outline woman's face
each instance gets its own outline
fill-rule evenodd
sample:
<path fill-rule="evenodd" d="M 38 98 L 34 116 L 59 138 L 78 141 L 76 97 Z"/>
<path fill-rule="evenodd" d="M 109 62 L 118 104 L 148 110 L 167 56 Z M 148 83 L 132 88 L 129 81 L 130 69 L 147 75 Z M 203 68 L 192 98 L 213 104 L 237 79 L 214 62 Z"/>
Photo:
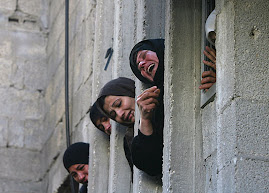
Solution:
<path fill-rule="evenodd" d="M 111 133 L 111 127 L 110 120 L 109 118 L 104 116 L 104 117 L 101 118 L 96 121 L 96 126 L 97 124 L 98 129 L 103 131 L 108 135 L 112 134 Z"/>
<path fill-rule="evenodd" d="M 140 50 L 142 51 L 138 51 L 137 56 L 136 62 L 139 70 L 140 71 L 142 76 L 146 78 L 153 83 L 155 75 L 158 68 L 159 62 L 159 60 L 156 53 L 152 51 L 148 50 Z"/>
<path fill-rule="evenodd" d="M 119 123 L 126 124 L 133 124 L 135 121 L 135 99 L 131 97 L 125 96 L 115 96 L 109 95 L 111 96 L 106 96 L 103 108 L 104 108 L 105 112 L 114 120 Z"/>
<path fill-rule="evenodd" d="M 88 164 L 75 164 L 71 166 L 70 165 L 69 170 L 68 168 L 70 174 L 71 174 L 75 181 L 79 182 L 77 183 L 87 184 L 88 182 Z"/>

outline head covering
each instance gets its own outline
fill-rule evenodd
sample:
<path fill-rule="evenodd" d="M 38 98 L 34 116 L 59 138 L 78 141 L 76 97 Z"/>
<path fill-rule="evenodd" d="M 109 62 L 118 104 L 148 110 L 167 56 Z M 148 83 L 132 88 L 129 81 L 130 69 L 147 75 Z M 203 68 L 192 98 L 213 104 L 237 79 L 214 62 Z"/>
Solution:
<path fill-rule="evenodd" d="M 120 78 L 114 79 L 105 84 L 101 90 L 99 94 L 98 98 L 96 102 L 97 103 L 97 107 L 102 113 L 107 115 L 109 117 L 103 109 L 103 105 L 101 104 L 102 98 L 112 95 L 113 96 L 126 96 L 130 97 L 135 98 L 135 82 L 132 80 L 128 78 L 122 77 L 118 77 Z"/>
<path fill-rule="evenodd" d="M 79 142 L 78 142 L 69 146 L 66 150 L 63 157 L 63 162 L 64 166 L 69 173 L 68 169 L 71 168 L 69 167 L 75 164 L 88 164 L 89 154 L 89 143 Z"/>
<path fill-rule="evenodd" d="M 210 32 L 215 32 L 216 27 L 215 29 L 216 16 L 216 12 L 217 11 L 213 10 L 208 17 L 205 24 L 205 31 L 207 40 L 213 45 L 215 45 L 215 44 L 212 40 L 209 35 Z"/>
<path fill-rule="evenodd" d="M 147 39 L 149 40 L 144 40 L 136 44 L 133 48 L 130 54 L 129 58 L 130 62 L 130 66 L 133 72 L 138 79 L 143 82 L 147 84 L 159 85 L 163 85 L 164 75 L 164 50 L 165 46 L 164 43 L 164 39 Z M 150 50 L 156 53 L 159 60 L 159 63 L 158 68 L 155 75 L 153 83 L 141 75 L 141 73 L 138 68 L 136 60 L 138 51 L 142 51 L 140 50 Z"/>
<path fill-rule="evenodd" d="M 89 115 L 92 122 L 95 126 L 95 127 L 99 128 L 98 127 L 96 124 L 97 120 L 98 120 L 104 117 L 108 117 L 101 112 L 100 111 L 97 106 L 96 102 L 95 102 L 90 109 L 90 113 Z M 104 132 L 103 129 L 102 131 Z"/>

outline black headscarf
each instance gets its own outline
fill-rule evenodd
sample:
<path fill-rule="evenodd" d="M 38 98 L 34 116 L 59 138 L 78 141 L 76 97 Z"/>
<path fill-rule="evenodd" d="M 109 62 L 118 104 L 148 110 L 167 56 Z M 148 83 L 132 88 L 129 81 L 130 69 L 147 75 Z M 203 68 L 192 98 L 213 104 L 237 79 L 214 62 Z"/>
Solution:
<path fill-rule="evenodd" d="M 163 85 L 164 75 L 164 39 L 147 39 L 149 40 L 144 40 L 136 44 L 133 48 L 130 54 L 129 58 L 130 62 L 130 66 L 133 72 L 138 79 L 143 82 L 147 84 L 151 84 L 159 86 Z M 154 78 L 154 82 L 153 83 L 141 75 L 141 73 L 139 70 L 136 62 L 137 56 L 138 51 L 142 51 L 140 50 L 150 50 L 156 53 L 159 60 L 159 65 Z"/>
<path fill-rule="evenodd" d="M 113 96 L 126 96 L 130 97 L 135 98 L 135 82 L 132 80 L 128 78 L 122 77 L 118 77 L 120 78 L 114 79 L 105 84 L 101 90 L 98 97 L 97 101 L 96 101 L 98 109 L 104 114 L 106 114 L 109 118 L 109 115 L 104 111 L 103 107 L 103 103 L 104 97 L 112 95 Z"/>
<path fill-rule="evenodd" d="M 95 102 L 90 109 L 90 113 L 89 115 L 92 122 L 95 126 L 95 127 L 99 129 L 97 125 L 96 124 L 97 120 L 101 119 L 100 120 L 104 117 L 108 117 L 101 112 L 100 111 L 97 106 L 96 102 Z M 102 131 L 104 132 L 103 129 Z"/>
<path fill-rule="evenodd" d="M 88 164 L 89 154 L 89 143 L 79 142 L 78 142 L 69 146 L 66 150 L 63 157 L 63 162 L 64 166 L 69 173 L 68 169 L 71 168 L 69 167 L 75 164 Z"/>

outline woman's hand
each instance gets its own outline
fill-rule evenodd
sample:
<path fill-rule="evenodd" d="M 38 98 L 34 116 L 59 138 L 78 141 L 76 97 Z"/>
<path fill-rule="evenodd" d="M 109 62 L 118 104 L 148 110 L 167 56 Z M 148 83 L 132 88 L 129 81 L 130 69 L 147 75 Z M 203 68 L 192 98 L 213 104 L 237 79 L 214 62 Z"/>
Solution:
<path fill-rule="evenodd" d="M 158 105 L 159 103 L 157 99 L 159 97 L 160 91 L 156 86 L 154 86 L 146 90 L 141 94 L 137 97 L 137 104 L 139 108 L 140 114 L 140 131 L 145 135 L 151 135 L 153 132 L 152 124 L 151 121 L 154 110 Z"/>
<path fill-rule="evenodd" d="M 204 71 L 202 74 L 201 86 L 199 86 L 199 89 L 205 89 L 207 91 L 216 81 L 216 72 L 212 71 Z M 206 65 L 212 67 L 215 71 L 216 69 L 216 51 L 213 49 L 207 46 L 206 47 L 206 48 L 203 53 L 204 53 L 205 56 L 211 60 L 209 61 L 203 60 L 203 63 Z"/>
<path fill-rule="evenodd" d="M 160 93 L 160 90 L 155 86 L 152 87 L 146 90 L 141 94 L 137 97 L 137 101 L 136 101 L 139 108 L 140 113 L 141 117 L 141 119 L 151 119 L 152 115 L 154 110 L 157 106 L 159 104 L 157 99 Z"/>

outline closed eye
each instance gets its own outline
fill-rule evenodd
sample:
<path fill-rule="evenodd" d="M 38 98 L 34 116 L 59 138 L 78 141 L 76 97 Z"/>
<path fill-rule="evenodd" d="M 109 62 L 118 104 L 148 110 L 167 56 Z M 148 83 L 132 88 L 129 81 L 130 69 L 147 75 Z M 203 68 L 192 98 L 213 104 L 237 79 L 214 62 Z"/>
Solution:
<path fill-rule="evenodd" d="M 77 170 L 83 170 L 84 166 L 85 165 L 79 165 L 77 168 Z"/>
<path fill-rule="evenodd" d="M 120 107 L 121 106 L 121 102 L 122 102 L 120 98 L 117 99 L 113 102 L 112 107 Z"/>
<path fill-rule="evenodd" d="M 141 52 L 137 58 L 137 66 L 139 66 L 139 63 L 145 59 L 146 57 L 146 55 L 148 51 L 141 51 Z"/>

